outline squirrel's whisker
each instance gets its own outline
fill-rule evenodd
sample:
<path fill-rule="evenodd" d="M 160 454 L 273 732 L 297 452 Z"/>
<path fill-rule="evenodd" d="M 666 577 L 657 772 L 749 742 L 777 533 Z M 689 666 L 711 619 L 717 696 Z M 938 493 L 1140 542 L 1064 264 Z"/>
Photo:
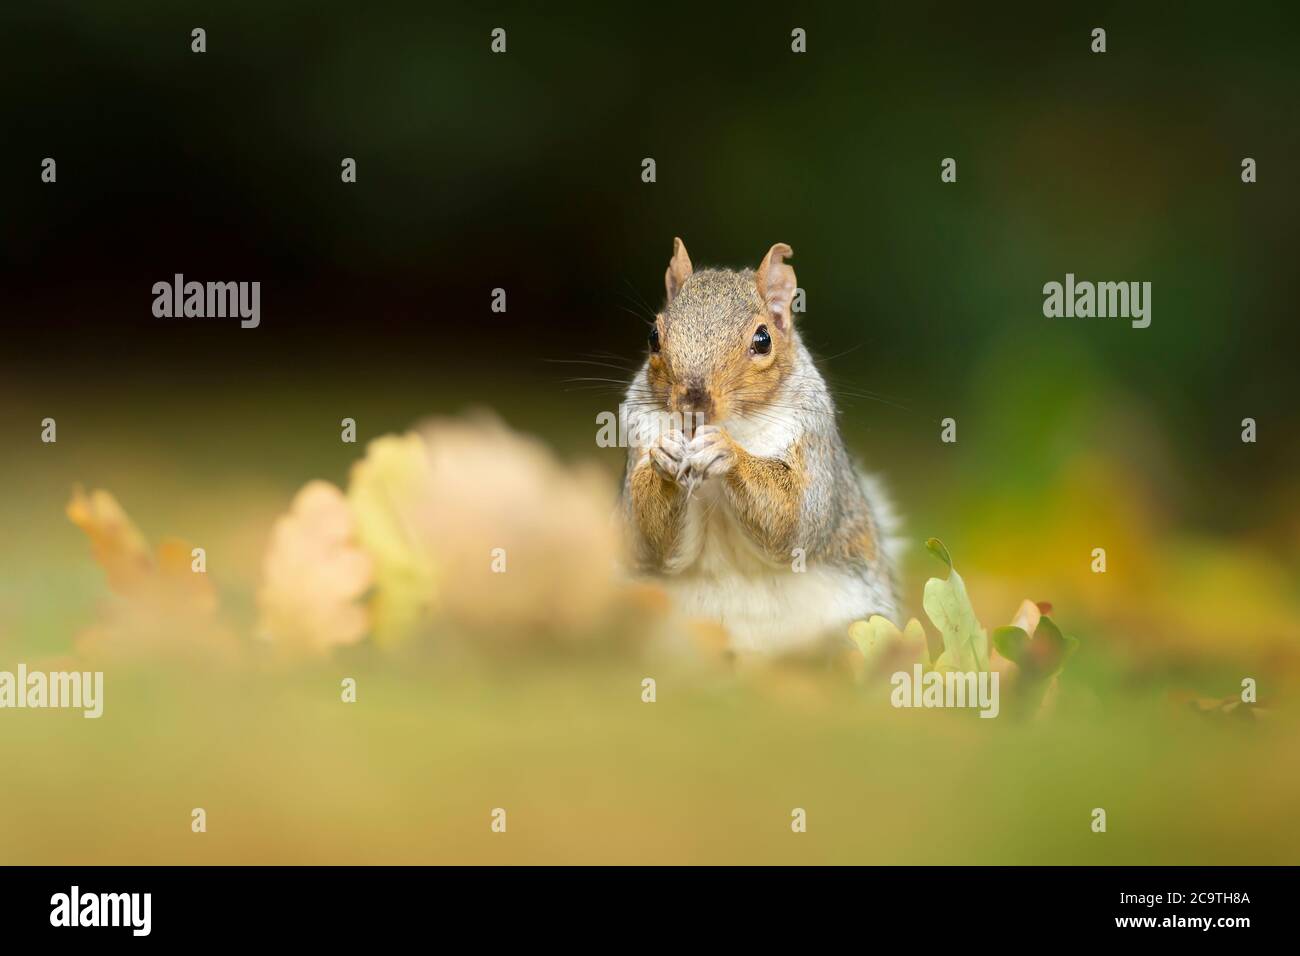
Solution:
<path fill-rule="evenodd" d="M 756 270 L 695 270 L 681 240 L 676 238 L 664 280 L 667 304 L 649 334 L 649 353 L 627 389 L 622 406 L 640 417 L 671 409 L 707 415 L 706 427 L 663 431 L 628 453 L 622 503 L 623 522 L 635 565 L 697 615 L 724 624 L 732 650 L 783 653 L 834 640 L 842 644 L 849 623 L 879 615 L 891 620 L 900 617 L 889 545 L 893 528 L 879 493 L 854 466 L 839 431 L 837 399 L 863 399 L 904 409 L 887 398 L 857 389 L 830 386 L 800 339 L 802 318 L 791 311 L 797 288 L 787 245 L 774 244 Z"/>

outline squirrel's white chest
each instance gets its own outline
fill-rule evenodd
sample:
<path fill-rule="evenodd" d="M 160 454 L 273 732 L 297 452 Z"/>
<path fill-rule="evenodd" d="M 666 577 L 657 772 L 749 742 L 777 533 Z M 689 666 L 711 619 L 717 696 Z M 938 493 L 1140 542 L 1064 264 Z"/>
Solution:
<path fill-rule="evenodd" d="M 760 573 L 772 570 L 771 562 L 762 553 L 735 513 L 720 482 L 710 481 L 696 489 L 688 506 L 688 535 L 699 538 L 692 565 L 696 571 L 708 575 Z"/>
<path fill-rule="evenodd" d="M 676 570 L 685 571 L 688 567 L 697 573 L 712 577 L 730 574 L 764 574 L 773 571 L 772 562 L 762 551 L 738 518 L 729 502 L 721 479 L 713 479 L 692 489 Z M 802 430 L 796 417 L 785 409 L 766 417 L 760 422 L 740 417 L 730 419 L 726 424 L 730 436 L 751 455 L 770 458 L 782 456 L 799 440 Z"/>
<path fill-rule="evenodd" d="M 720 480 L 701 484 L 693 493 L 684 527 L 685 539 L 679 553 L 682 561 L 664 581 L 684 615 L 717 621 L 727 628 L 733 650 L 768 654 L 788 652 L 846 632 L 849 625 L 877 601 L 861 578 L 840 567 L 809 565 L 792 553 L 786 563 L 776 564 L 762 552 L 732 509 Z M 769 432 L 762 436 L 773 445 L 784 439 Z M 749 449 L 755 436 L 749 435 L 744 445 Z"/>
<path fill-rule="evenodd" d="M 836 566 L 806 566 L 792 555 L 788 564 L 775 565 L 764 557 L 734 514 L 721 488 L 711 482 L 707 491 L 702 488 L 690 506 L 699 511 L 688 524 L 688 533 L 697 535 L 693 561 L 663 581 L 684 616 L 717 621 L 726 628 L 734 651 L 775 654 L 797 650 L 838 635 L 846 637 L 848 624 L 862 616 L 874 601 L 862 579 Z"/>

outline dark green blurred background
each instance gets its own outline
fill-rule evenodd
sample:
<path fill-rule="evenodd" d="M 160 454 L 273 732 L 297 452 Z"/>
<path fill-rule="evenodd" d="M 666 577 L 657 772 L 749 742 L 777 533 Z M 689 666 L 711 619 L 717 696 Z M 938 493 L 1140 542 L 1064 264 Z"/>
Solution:
<path fill-rule="evenodd" d="M 497 404 L 512 381 L 532 399 L 574 372 L 543 361 L 605 351 L 634 360 L 643 346 L 637 300 L 658 307 L 671 236 L 683 235 L 697 263 L 753 265 L 773 241 L 789 241 L 809 304 L 804 330 L 836 379 L 895 403 L 850 403 L 851 425 L 872 429 L 860 451 L 886 460 L 912 442 L 933 443 L 939 417 L 958 417 L 962 440 L 1030 469 L 1062 441 L 1054 411 L 1101 391 L 1121 396 L 1108 412 L 1146 422 L 1176 461 L 1168 490 L 1194 520 L 1228 532 L 1274 506 L 1270 487 L 1297 464 L 1297 407 L 1285 385 L 1297 356 L 1295 17 L 1279 5 L 997 10 L 932 5 L 547 7 L 524 4 L 41 4 L 4 12 L 4 373 L 12 388 L 52 400 L 64 384 L 148 387 L 159 380 L 204 388 L 323 390 L 345 404 L 390 387 Z M 264 327 L 248 334 L 227 323 L 154 320 L 149 287 L 177 271 L 196 278 L 262 281 Z M 1118 321 L 1050 321 L 1041 316 L 1042 284 L 1070 271 L 1083 278 L 1153 282 L 1153 326 L 1139 332 Z M 1243 415 L 1259 418 L 1262 442 L 1243 456 L 1237 436 Z M 339 183 L 341 157 L 358 159 L 359 183 Z M 38 181 L 42 157 L 58 159 L 58 185 Z M 508 29 L 508 54 L 488 52 L 492 27 Z M 1089 53 L 1092 26 L 1108 29 L 1108 53 Z M 1240 183 L 1241 157 L 1259 161 L 1259 183 Z M 508 315 L 488 311 L 491 288 L 509 292 Z M 957 158 L 958 183 L 940 184 L 939 160 Z M 189 52 L 191 27 L 207 29 L 208 53 Z M 808 30 L 809 53 L 790 53 L 792 27 Z M 640 182 L 640 160 L 655 157 L 659 182 Z M 393 408 L 394 424 L 426 407 Z"/>
<path fill-rule="evenodd" d="M 431 413 L 484 403 L 569 451 L 592 453 L 594 414 L 615 404 L 617 391 L 575 391 L 568 377 L 624 373 L 554 361 L 596 357 L 633 367 L 645 346 L 641 314 L 658 307 L 672 235 L 684 236 L 697 264 L 753 265 L 774 241 L 790 242 L 809 306 L 802 327 L 833 381 L 882 400 L 845 399 L 845 429 L 856 452 L 893 479 L 919 534 L 954 533 L 993 496 L 1046 494 L 1084 456 L 1124 465 L 1117 490 L 1173 527 L 1227 537 L 1254 535 L 1278 557 L 1295 554 L 1300 423 L 1290 382 L 1296 361 L 1297 76 L 1294 15 L 1283 5 L 976 10 L 942 5 L 542 7 L 526 4 L 45 4 L 5 10 L 3 313 L 4 446 L 27 448 L 46 413 L 111 442 L 148 435 L 219 472 L 244 451 L 292 487 L 315 472 L 341 481 L 348 459 L 320 443 L 342 414 L 358 416 L 364 439 Z M 193 279 L 262 281 L 262 327 L 246 332 L 230 321 L 154 319 L 150 286 L 178 271 Z M 1042 317 L 1042 286 L 1069 271 L 1081 279 L 1151 281 L 1153 324 Z M 959 420 L 958 446 L 937 442 L 942 417 Z M 341 157 L 357 158 L 359 183 L 339 182 Z M 42 157 L 58 159 L 58 184 L 39 182 Z M 508 54 L 488 51 L 494 26 L 508 29 Z M 1244 416 L 1259 420 L 1258 444 L 1238 440 Z M 1108 29 L 1108 53 L 1090 53 L 1090 29 Z M 958 183 L 940 183 L 939 161 L 958 159 Z M 489 311 L 492 288 L 508 290 L 508 314 Z M 190 53 L 192 27 L 207 29 L 208 53 Z M 1240 182 L 1243 156 L 1258 160 L 1259 182 Z M 794 26 L 808 30 L 808 53 L 789 51 Z M 640 161 L 657 160 L 658 182 L 641 183 Z"/>

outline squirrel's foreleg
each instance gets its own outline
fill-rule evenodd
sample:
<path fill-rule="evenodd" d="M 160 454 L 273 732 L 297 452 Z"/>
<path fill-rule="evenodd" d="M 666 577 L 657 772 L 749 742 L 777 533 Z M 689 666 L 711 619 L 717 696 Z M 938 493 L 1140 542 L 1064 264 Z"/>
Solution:
<path fill-rule="evenodd" d="M 679 484 L 661 475 L 646 456 L 632 469 L 628 478 L 626 519 L 633 532 L 633 544 L 638 564 L 649 569 L 659 571 L 666 569 L 680 545 L 686 516 L 687 496 Z"/>
<path fill-rule="evenodd" d="M 792 449 L 791 460 L 757 457 L 731 440 L 730 445 L 731 465 L 725 475 L 726 493 L 735 513 L 750 535 L 774 563 L 788 563 L 793 548 L 799 546 L 796 539 L 804 485 L 800 450 L 798 444 Z"/>

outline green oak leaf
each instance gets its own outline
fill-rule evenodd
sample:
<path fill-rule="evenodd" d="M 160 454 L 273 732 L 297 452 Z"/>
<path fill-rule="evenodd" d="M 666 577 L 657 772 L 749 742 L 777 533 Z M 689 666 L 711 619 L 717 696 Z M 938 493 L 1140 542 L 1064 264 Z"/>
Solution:
<path fill-rule="evenodd" d="M 1078 638 L 1064 635 L 1050 617 L 1044 615 L 1040 620 L 1030 645 L 1037 673 L 1045 678 L 1053 676 L 1061 670 L 1068 659 L 1078 648 Z"/>
<path fill-rule="evenodd" d="M 1032 637 L 1022 628 L 1012 625 L 995 628 L 992 635 L 993 645 L 1001 655 L 1016 664 L 1028 680 L 1048 680 L 1059 672 L 1078 646 L 1077 638 L 1065 636 L 1048 616 L 1043 615 Z"/>
<path fill-rule="evenodd" d="M 1030 640 L 1028 633 L 1021 627 L 1013 625 L 1003 625 L 995 628 L 991 634 L 991 640 L 996 650 L 1005 658 L 1023 668 L 1028 657 L 1028 647 Z"/>
<path fill-rule="evenodd" d="M 1053 680 L 1061 671 L 1065 663 L 1079 646 L 1076 638 L 1063 635 L 1050 617 L 1042 615 L 1031 637 L 1023 628 L 1014 625 L 998 627 L 993 631 L 992 640 L 998 652 L 1016 665 L 1022 678 L 1016 687 L 1024 705 L 1032 712 L 1040 707 Z"/>
<path fill-rule="evenodd" d="M 923 607 L 927 615 L 941 634 L 944 648 L 934 664 L 935 669 L 965 672 L 988 671 L 989 667 L 988 637 L 975 615 L 962 579 L 955 569 L 950 554 L 940 540 L 933 538 L 926 541 L 926 548 L 947 565 L 949 570 L 947 579 L 930 578 L 924 587 Z"/>

